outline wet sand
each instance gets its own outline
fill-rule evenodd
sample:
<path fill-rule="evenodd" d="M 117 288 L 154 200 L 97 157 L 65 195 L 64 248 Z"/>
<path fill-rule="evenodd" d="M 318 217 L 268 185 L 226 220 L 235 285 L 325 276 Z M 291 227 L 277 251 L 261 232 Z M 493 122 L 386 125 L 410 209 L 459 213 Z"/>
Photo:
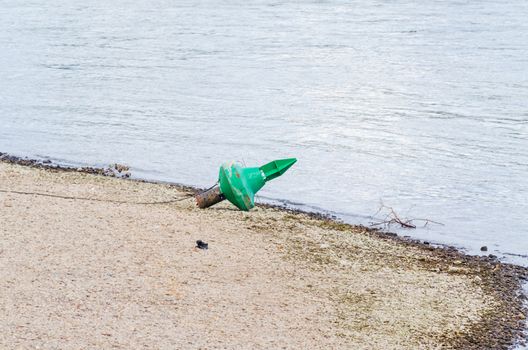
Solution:
<path fill-rule="evenodd" d="M 0 348 L 81 349 L 214 349 L 303 349 L 505 349 L 520 339 L 527 313 L 520 290 L 521 283 L 527 276 L 524 268 L 503 264 L 491 258 L 468 257 L 452 249 L 437 248 L 374 231 L 300 213 L 262 206 L 244 214 L 226 202 L 205 210 L 197 209 L 192 198 L 161 204 L 144 204 L 169 201 L 191 195 L 190 189 L 164 184 L 155 184 L 71 171 L 45 169 L 45 165 L 22 166 L 9 161 L 0 163 Z M 207 250 L 196 249 L 195 242 L 200 239 L 210 244 Z"/>

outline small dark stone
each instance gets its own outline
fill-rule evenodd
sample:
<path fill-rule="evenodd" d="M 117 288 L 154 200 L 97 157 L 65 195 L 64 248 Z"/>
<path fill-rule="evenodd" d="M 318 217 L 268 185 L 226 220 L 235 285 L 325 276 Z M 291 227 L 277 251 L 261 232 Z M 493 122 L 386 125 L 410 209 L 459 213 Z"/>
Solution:
<path fill-rule="evenodd" d="M 423 241 L 423 244 L 428 245 L 431 243 L 427 241 Z"/>
<path fill-rule="evenodd" d="M 208 249 L 208 243 L 204 242 L 201 240 L 197 240 L 196 243 L 196 247 L 200 249 Z"/>
<path fill-rule="evenodd" d="M 482 251 L 487 251 L 488 250 L 487 246 L 483 246 L 479 249 Z"/>

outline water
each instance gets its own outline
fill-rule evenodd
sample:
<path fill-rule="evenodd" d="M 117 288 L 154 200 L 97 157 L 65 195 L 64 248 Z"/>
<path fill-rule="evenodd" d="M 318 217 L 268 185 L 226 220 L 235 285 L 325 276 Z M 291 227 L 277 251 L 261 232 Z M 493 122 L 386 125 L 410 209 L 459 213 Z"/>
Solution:
<path fill-rule="evenodd" d="M 239 160 L 249 165 L 260 165 L 269 160 L 295 156 L 300 160 L 287 174 L 264 187 L 262 197 L 289 201 L 307 208 L 331 211 L 350 222 L 368 224 L 382 201 L 404 216 L 430 219 L 444 223 L 402 232 L 421 239 L 451 244 L 477 255 L 481 246 L 507 261 L 528 265 L 528 20 L 528 2 L 523 0 L 501 1 L 250 1 L 77 1 L 9 0 L 0 6 L 0 151 L 29 156 L 46 156 L 65 163 L 104 165 L 115 161 L 131 165 L 135 176 L 202 186 L 214 183 L 219 164 L 226 160 Z"/>

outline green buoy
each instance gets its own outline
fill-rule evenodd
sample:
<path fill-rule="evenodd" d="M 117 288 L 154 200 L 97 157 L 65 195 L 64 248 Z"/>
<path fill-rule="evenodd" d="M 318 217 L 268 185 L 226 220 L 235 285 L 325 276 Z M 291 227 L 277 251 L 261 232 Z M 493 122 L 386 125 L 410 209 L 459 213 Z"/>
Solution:
<path fill-rule="evenodd" d="M 196 198 L 198 207 L 205 208 L 209 207 L 225 199 L 229 200 L 233 204 L 241 210 L 247 211 L 254 207 L 254 195 L 263 187 L 265 183 L 285 173 L 298 159 L 292 158 L 286 159 L 276 160 L 259 167 L 244 168 L 239 164 L 235 162 L 229 162 L 225 163 L 220 167 L 219 176 L 219 186 L 197 195 Z"/>

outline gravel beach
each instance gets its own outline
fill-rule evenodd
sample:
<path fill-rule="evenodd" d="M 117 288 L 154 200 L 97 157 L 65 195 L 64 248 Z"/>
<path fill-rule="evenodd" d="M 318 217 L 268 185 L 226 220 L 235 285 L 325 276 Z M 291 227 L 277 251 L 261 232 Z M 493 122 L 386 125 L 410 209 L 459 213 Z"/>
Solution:
<path fill-rule="evenodd" d="M 41 165 L 24 166 L 0 161 L 0 349 L 397 349 L 506 349 L 521 340 L 527 314 L 520 288 L 527 275 L 524 268 L 503 264 L 491 257 L 470 257 L 449 248 L 437 248 L 374 231 L 283 209 L 261 206 L 245 213 L 225 202 L 204 211 L 196 208 L 190 189 L 166 184 L 157 184 L 78 172 L 48 169 Z M 208 242 L 209 250 L 195 248 L 197 239 Z"/>

